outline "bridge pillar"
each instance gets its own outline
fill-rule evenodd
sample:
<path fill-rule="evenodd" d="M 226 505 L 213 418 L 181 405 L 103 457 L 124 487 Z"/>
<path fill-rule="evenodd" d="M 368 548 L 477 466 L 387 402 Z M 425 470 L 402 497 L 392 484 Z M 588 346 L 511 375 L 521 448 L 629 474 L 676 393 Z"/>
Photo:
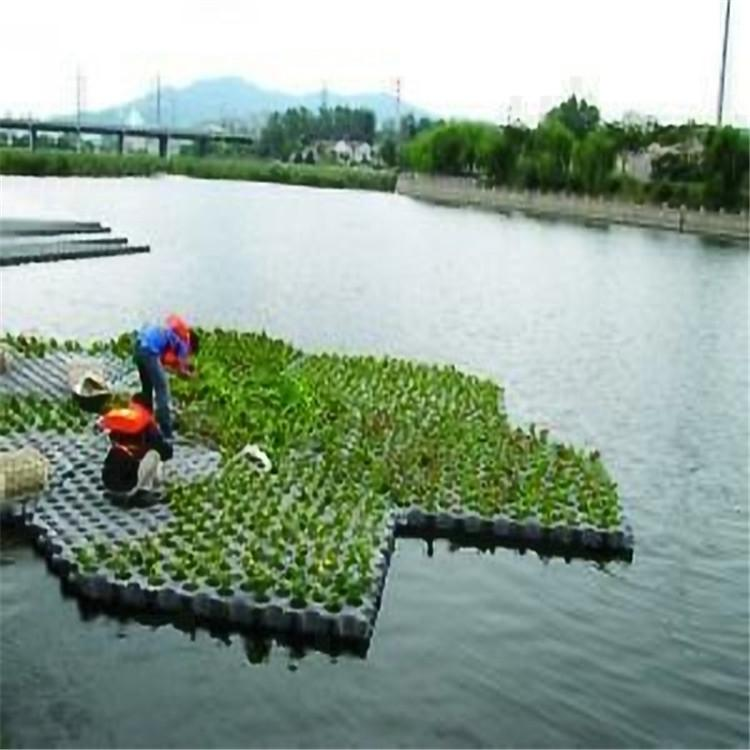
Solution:
<path fill-rule="evenodd" d="M 206 156 L 208 149 L 208 139 L 204 137 L 199 137 L 196 141 L 197 152 L 199 156 Z"/>
<path fill-rule="evenodd" d="M 30 125 L 29 128 L 29 148 L 31 151 L 35 151 L 37 146 L 37 142 L 38 134 L 37 130 L 34 126 Z"/>
<path fill-rule="evenodd" d="M 168 151 L 168 137 L 165 133 L 158 136 L 159 150 L 159 156 L 162 158 L 166 158 Z"/>
<path fill-rule="evenodd" d="M 124 153 L 124 144 L 125 136 L 123 131 L 117 132 L 117 153 L 121 155 Z"/>

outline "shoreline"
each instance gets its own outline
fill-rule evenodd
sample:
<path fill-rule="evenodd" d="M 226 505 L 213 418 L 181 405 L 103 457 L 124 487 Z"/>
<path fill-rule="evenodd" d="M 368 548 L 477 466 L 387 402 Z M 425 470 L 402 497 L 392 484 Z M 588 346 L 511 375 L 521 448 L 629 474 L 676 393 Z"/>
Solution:
<path fill-rule="evenodd" d="M 748 212 L 738 214 L 694 210 L 608 200 L 597 197 L 509 190 L 504 188 L 486 188 L 478 186 L 473 178 L 439 177 L 401 173 L 398 178 L 395 193 L 437 204 L 453 206 L 474 206 L 508 214 L 517 212 L 534 217 L 572 220 L 589 224 L 602 225 L 618 224 L 673 231 L 718 239 L 748 243 Z"/>
<path fill-rule="evenodd" d="M 0 175 L 47 177 L 96 177 L 107 178 L 130 177 L 146 177 L 162 175 L 180 175 L 193 178 L 231 180 L 295 185 L 333 189 L 354 189 L 381 192 L 394 192 L 396 181 L 395 171 L 333 165 L 290 164 L 256 158 L 235 159 L 222 157 L 175 156 L 164 158 L 148 154 L 79 153 L 64 151 L 34 151 L 0 147 Z"/>

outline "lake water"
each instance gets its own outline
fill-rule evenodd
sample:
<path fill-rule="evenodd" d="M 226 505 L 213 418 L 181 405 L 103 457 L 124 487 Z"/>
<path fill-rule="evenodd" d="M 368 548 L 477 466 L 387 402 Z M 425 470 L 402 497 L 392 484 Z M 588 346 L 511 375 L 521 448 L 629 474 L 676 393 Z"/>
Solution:
<path fill-rule="evenodd" d="M 2 328 L 72 336 L 111 335 L 174 310 L 201 324 L 265 330 L 307 350 L 398 355 L 431 362 L 450 362 L 505 384 L 507 407 L 514 421 L 547 425 L 556 437 L 599 449 L 617 482 L 637 539 L 632 565 L 541 559 L 532 553 L 453 551 L 441 542 L 430 557 L 423 541 L 399 540 L 370 648 L 365 659 L 252 643 L 236 635 L 225 637 L 84 613 L 26 543 L 4 536 L 0 580 L 2 742 L 17 746 L 145 747 L 570 746 L 748 747 L 748 250 L 673 234 L 626 228 L 600 229 L 426 205 L 395 195 L 170 178 L 107 180 L 0 178 L 1 215 L 99 220 L 134 242 L 152 245 L 148 255 L 3 269 Z"/>

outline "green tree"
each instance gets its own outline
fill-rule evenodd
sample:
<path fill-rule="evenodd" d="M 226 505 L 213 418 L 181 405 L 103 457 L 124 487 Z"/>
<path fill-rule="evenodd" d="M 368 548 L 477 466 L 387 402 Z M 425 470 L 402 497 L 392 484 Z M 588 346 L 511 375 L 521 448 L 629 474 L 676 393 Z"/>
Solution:
<path fill-rule="evenodd" d="M 703 163 L 705 176 L 705 196 L 711 208 L 723 207 L 729 209 L 747 208 L 748 178 L 750 151 L 750 137 L 747 131 L 741 131 L 730 126 L 719 128 L 710 128 L 706 137 Z"/>
<path fill-rule="evenodd" d="M 286 159 L 292 150 L 286 130 L 285 124 L 280 113 L 273 113 L 266 124 L 261 133 L 259 141 L 258 149 L 261 156 Z"/>
<path fill-rule="evenodd" d="M 380 145 L 380 154 L 385 164 L 392 167 L 396 165 L 397 157 L 397 151 L 395 139 L 391 136 L 387 136 Z"/>
<path fill-rule="evenodd" d="M 519 159 L 529 141 L 529 131 L 526 127 L 512 126 L 507 126 L 488 135 L 484 143 L 483 166 L 492 183 L 498 185 L 510 185 L 519 181 Z"/>
<path fill-rule="evenodd" d="M 573 94 L 569 99 L 555 107 L 547 113 L 544 120 L 558 120 L 577 138 L 582 138 L 597 127 L 600 121 L 600 114 L 597 107 L 587 103 L 585 99 L 578 100 Z"/>
<path fill-rule="evenodd" d="M 602 129 L 598 129 L 591 132 L 575 144 L 572 157 L 573 174 L 576 184 L 589 194 L 597 194 L 604 191 L 615 164 L 616 156 L 616 149 L 614 140 Z"/>
<path fill-rule="evenodd" d="M 453 175 L 459 175 L 466 171 L 466 154 L 468 149 L 467 134 L 462 131 L 460 125 L 453 123 L 436 129 L 432 134 L 432 161 L 434 171 L 444 174 Z"/>
<path fill-rule="evenodd" d="M 554 118 L 545 119 L 534 134 L 533 145 L 535 153 L 536 175 L 539 187 L 546 190 L 562 190 L 567 186 L 569 177 L 571 157 L 575 140 L 573 134 L 561 121 Z"/>
<path fill-rule="evenodd" d="M 650 131 L 645 128 L 636 125 L 632 125 L 615 122 L 613 123 L 606 123 L 603 127 L 607 134 L 612 140 L 617 151 L 639 151 L 647 147 L 651 141 L 652 135 Z"/>
<path fill-rule="evenodd" d="M 652 164 L 652 179 L 680 182 L 702 182 L 704 177 L 704 169 L 701 159 L 694 155 L 668 152 L 655 159 Z"/>

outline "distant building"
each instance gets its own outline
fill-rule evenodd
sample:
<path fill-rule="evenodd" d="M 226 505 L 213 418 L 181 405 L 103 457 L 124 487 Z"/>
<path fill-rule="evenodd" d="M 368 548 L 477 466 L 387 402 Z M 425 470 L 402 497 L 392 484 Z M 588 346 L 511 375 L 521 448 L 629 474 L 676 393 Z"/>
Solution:
<path fill-rule="evenodd" d="M 650 180 L 652 168 L 652 156 L 646 151 L 628 151 L 619 155 L 618 160 L 618 167 L 619 171 L 641 182 L 646 182 Z"/>
<path fill-rule="evenodd" d="M 336 159 L 342 163 L 353 164 L 370 164 L 374 162 L 376 158 L 376 149 L 369 143 L 365 142 L 340 140 L 332 147 L 331 152 Z"/>
<path fill-rule="evenodd" d="M 697 136 L 693 135 L 686 141 L 668 146 L 664 146 L 655 142 L 650 144 L 645 150 L 624 152 L 618 158 L 618 166 L 620 171 L 640 181 L 645 182 L 651 179 L 654 162 L 665 155 L 671 154 L 684 157 L 690 160 L 699 160 L 702 156 L 704 149 L 703 145 Z"/>
<path fill-rule="evenodd" d="M 296 163 L 306 163 L 335 162 L 348 165 L 373 165 L 381 163 L 378 148 L 366 142 L 348 141 L 342 139 L 336 142 L 321 140 L 300 148 L 290 155 L 288 161 Z"/>
<path fill-rule="evenodd" d="M 337 160 L 344 163 L 351 163 L 353 155 L 353 149 L 345 140 L 338 140 L 333 147 L 332 151 Z"/>
<path fill-rule="evenodd" d="M 352 147 L 352 162 L 358 164 L 368 164 L 373 162 L 373 148 L 368 142 L 355 142 Z"/>

